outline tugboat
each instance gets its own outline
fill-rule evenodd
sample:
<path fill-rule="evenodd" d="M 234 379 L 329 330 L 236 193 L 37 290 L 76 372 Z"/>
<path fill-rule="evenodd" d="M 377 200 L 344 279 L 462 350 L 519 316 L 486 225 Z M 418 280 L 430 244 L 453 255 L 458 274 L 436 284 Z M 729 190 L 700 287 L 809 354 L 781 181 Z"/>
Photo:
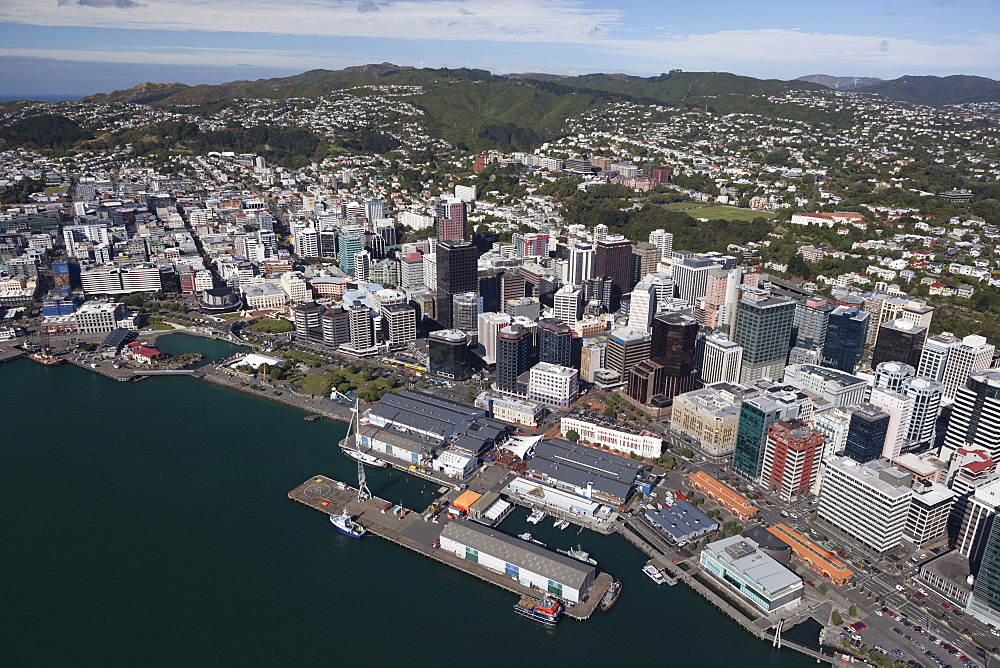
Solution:
<path fill-rule="evenodd" d="M 544 596 L 541 600 L 528 596 L 523 596 L 520 600 L 514 607 L 514 611 L 518 614 L 542 623 L 549 625 L 554 625 L 558 622 L 563 610 L 562 604 L 557 600 L 548 596 Z"/>
<path fill-rule="evenodd" d="M 604 612 L 608 611 L 614 604 L 617 600 L 620 594 L 622 587 L 622 582 L 615 580 L 602 599 L 600 606 L 601 611 Z"/>
<path fill-rule="evenodd" d="M 338 530 L 347 535 L 355 538 L 359 538 L 366 534 L 367 530 L 358 523 L 353 520 L 345 507 L 340 515 L 330 515 L 330 521 Z"/>
<path fill-rule="evenodd" d="M 31 359 L 36 362 L 46 365 L 60 365 L 65 363 L 64 358 L 55 357 L 44 352 L 36 352 L 26 355 Z"/>
<path fill-rule="evenodd" d="M 594 559 L 590 557 L 589 553 L 583 550 L 579 543 L 576 548 L 570 548 L 569 550 L 557 549 L 557 552 L 565 555 L 577 560 L 595 566 L 599 563 Z"/>

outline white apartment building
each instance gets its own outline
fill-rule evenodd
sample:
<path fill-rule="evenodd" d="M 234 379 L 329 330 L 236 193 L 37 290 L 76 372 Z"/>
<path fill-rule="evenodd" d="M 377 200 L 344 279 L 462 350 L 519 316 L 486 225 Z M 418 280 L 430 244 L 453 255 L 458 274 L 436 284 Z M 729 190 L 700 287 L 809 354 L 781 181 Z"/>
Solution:
<path fill-rule="evenodd" d="M 658 247 L 661 253 L 661 257 L 665 257 L 668 252 L 673 250 L 673 234 L 669 233 L 662 229 L 657 229 L 649 233 L 648 241 Z"/>
<path fill-rule="evenodd" d="M 319 246 L 319 232 L 313 227 L 307 227 L 298 231 L 294 237 L 294 251 L 297 256 L 301 258 L 311 258 L 320 257 Z"/>
<path fill-rule="evenodd" d="M 561 409 L 565 409 L 572 405 L 579 396 L 579 370 L 546 362 L 539 362 L 529 370 L 528 397 L 531 402 Z"/>
<path fill-rule="evenodd" d="M 644 458 L 655 458 L 661 455 L 663 442 L 659 437 L 647 431 L 635 433 L 595 424 L 574 417 L 563 417 L 560 422 L 560 431 L 564 438 L 569 431 L 574 431 L 580 436 L 580 440 L 593 445 L 598 445 L 629 454 L 635 454 Z"/>

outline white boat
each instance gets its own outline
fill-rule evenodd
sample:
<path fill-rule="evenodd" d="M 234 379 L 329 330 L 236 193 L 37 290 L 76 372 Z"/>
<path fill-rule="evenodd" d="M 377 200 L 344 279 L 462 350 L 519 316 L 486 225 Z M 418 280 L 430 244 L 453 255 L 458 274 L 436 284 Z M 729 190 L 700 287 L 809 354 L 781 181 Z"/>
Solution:
<path fill-rule="evenodd" d="M 536 509 L 531 513 L 527 519 L 527 522 L 531 524 L 537 524 L 543 520 L 546 516 L 546 512 Z"/>
<path fill-rule="evenodd" d="M 382 468 L 390 466 L 388 462 L 368 453 L 352 449 L 344 449 L 344 453 L 349 457 L 370 466 Z"/>
<path fill-rule="evenodd" d="M 345 508 L 340 515 L 330 515 L 330 522 L 340 531 L 345 534 L 352 537 L 359 538 L 366 534 L 367 530 L 358 523 L 353 520 Z"/>
<path fill-rule="evenodd" d="M 570 526 L 570 523 L 566 520 L 560 520 L 558 524 L 556 525 L 560 530 L 564 530 Z"/>
<path fill-rule="evenodd" d="M 643 567 L 642 571 L 656 583 L 659 584 L 665 584 L 666 580 L 660 570 L 651 564 L 648 564 Z"/>
<path fill-rule="evenodd" d="M 518 538 L 525 541 L 531 541 L 532 539 L 532 534 L 529 532 L 525 532 L 523 533 L 518 535 Z"/>
<path fill-rule="evenodd" d="M 575 548 L 570 548 L 569 550 L 557 549 L 557 552 L 565 555 L 577 560 L 591 565 L 596 566 L 598 562 L 595 559 L 591 558 L 588 552 L 584 551 L 580 545 Z"/>

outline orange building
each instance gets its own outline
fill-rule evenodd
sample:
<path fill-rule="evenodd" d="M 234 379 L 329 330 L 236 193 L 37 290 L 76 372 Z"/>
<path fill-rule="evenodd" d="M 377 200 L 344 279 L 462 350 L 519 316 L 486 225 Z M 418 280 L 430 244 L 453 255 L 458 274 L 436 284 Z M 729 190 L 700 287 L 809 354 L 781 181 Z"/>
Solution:
<path fill-rule="evenodd" d="M 722 508 L 733 515 L 742 522 L 745 522 L 754 516 L 759 510 L 747 499 L 729 487 L 702 471 L 689 475 L 689 485 L 694 489 L 702 493 Z"/>
<path fill-rule="evenodd" d="M 768 531 L 790 546 L 795 556 L 814 571 L 837 586 L 841 586 L 849 582 L 853 572 L 846 564 L 783 523 L 780 523 L 768 528 Z"/>

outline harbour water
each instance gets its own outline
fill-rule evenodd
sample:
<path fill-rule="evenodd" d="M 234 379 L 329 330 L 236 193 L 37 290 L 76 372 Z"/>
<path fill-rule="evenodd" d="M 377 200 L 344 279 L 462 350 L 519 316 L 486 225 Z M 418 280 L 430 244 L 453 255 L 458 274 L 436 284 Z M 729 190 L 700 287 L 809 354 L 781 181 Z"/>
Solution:
<path fill-rule="evenodd" d="M 552 548 L 580 545 L 625 584 L 615 609 L 583 623 L 565 620 L 553 629 L 513 615 L 514 595 L 377 538 L 351 539 L 336 532 L 325 517 L 287 499 L 286 493 L 309 476 L 320 473 L 351 482 L 357 466 L 336 448 L 345 426 L 328 420 L 304 422 L 301 411 L 188 377 L 156 377 L 136 383 L 118 383 L 73 366 L 45 367 L 24 359 L 0 365 L 0 379 L 9 393 L 0 412 L 0 523 L 4 557 L 0 577 L 0 655 L 5 665 L 206 665 L 283 665 L 306 662 L 323 665 L 460 663 L 493 667 L 525 660 L 549 665 L 814 666 L 814 660 L 755 639 L 685 586 L 657 587 L 640 572 L 645 557 L 619 537 L 552 528 L 550 519 L 531 527 L 520 509 L 502 527 L 513 534 L 528 530 Z M 369 470 L 369 484 L 376 495 L 422 509 L 434 498 L 435 486 L 398 472 Z M 223 357 L 237 350 L 227 343 L 178 334 L 160 340 L 164 349 Z"/>

